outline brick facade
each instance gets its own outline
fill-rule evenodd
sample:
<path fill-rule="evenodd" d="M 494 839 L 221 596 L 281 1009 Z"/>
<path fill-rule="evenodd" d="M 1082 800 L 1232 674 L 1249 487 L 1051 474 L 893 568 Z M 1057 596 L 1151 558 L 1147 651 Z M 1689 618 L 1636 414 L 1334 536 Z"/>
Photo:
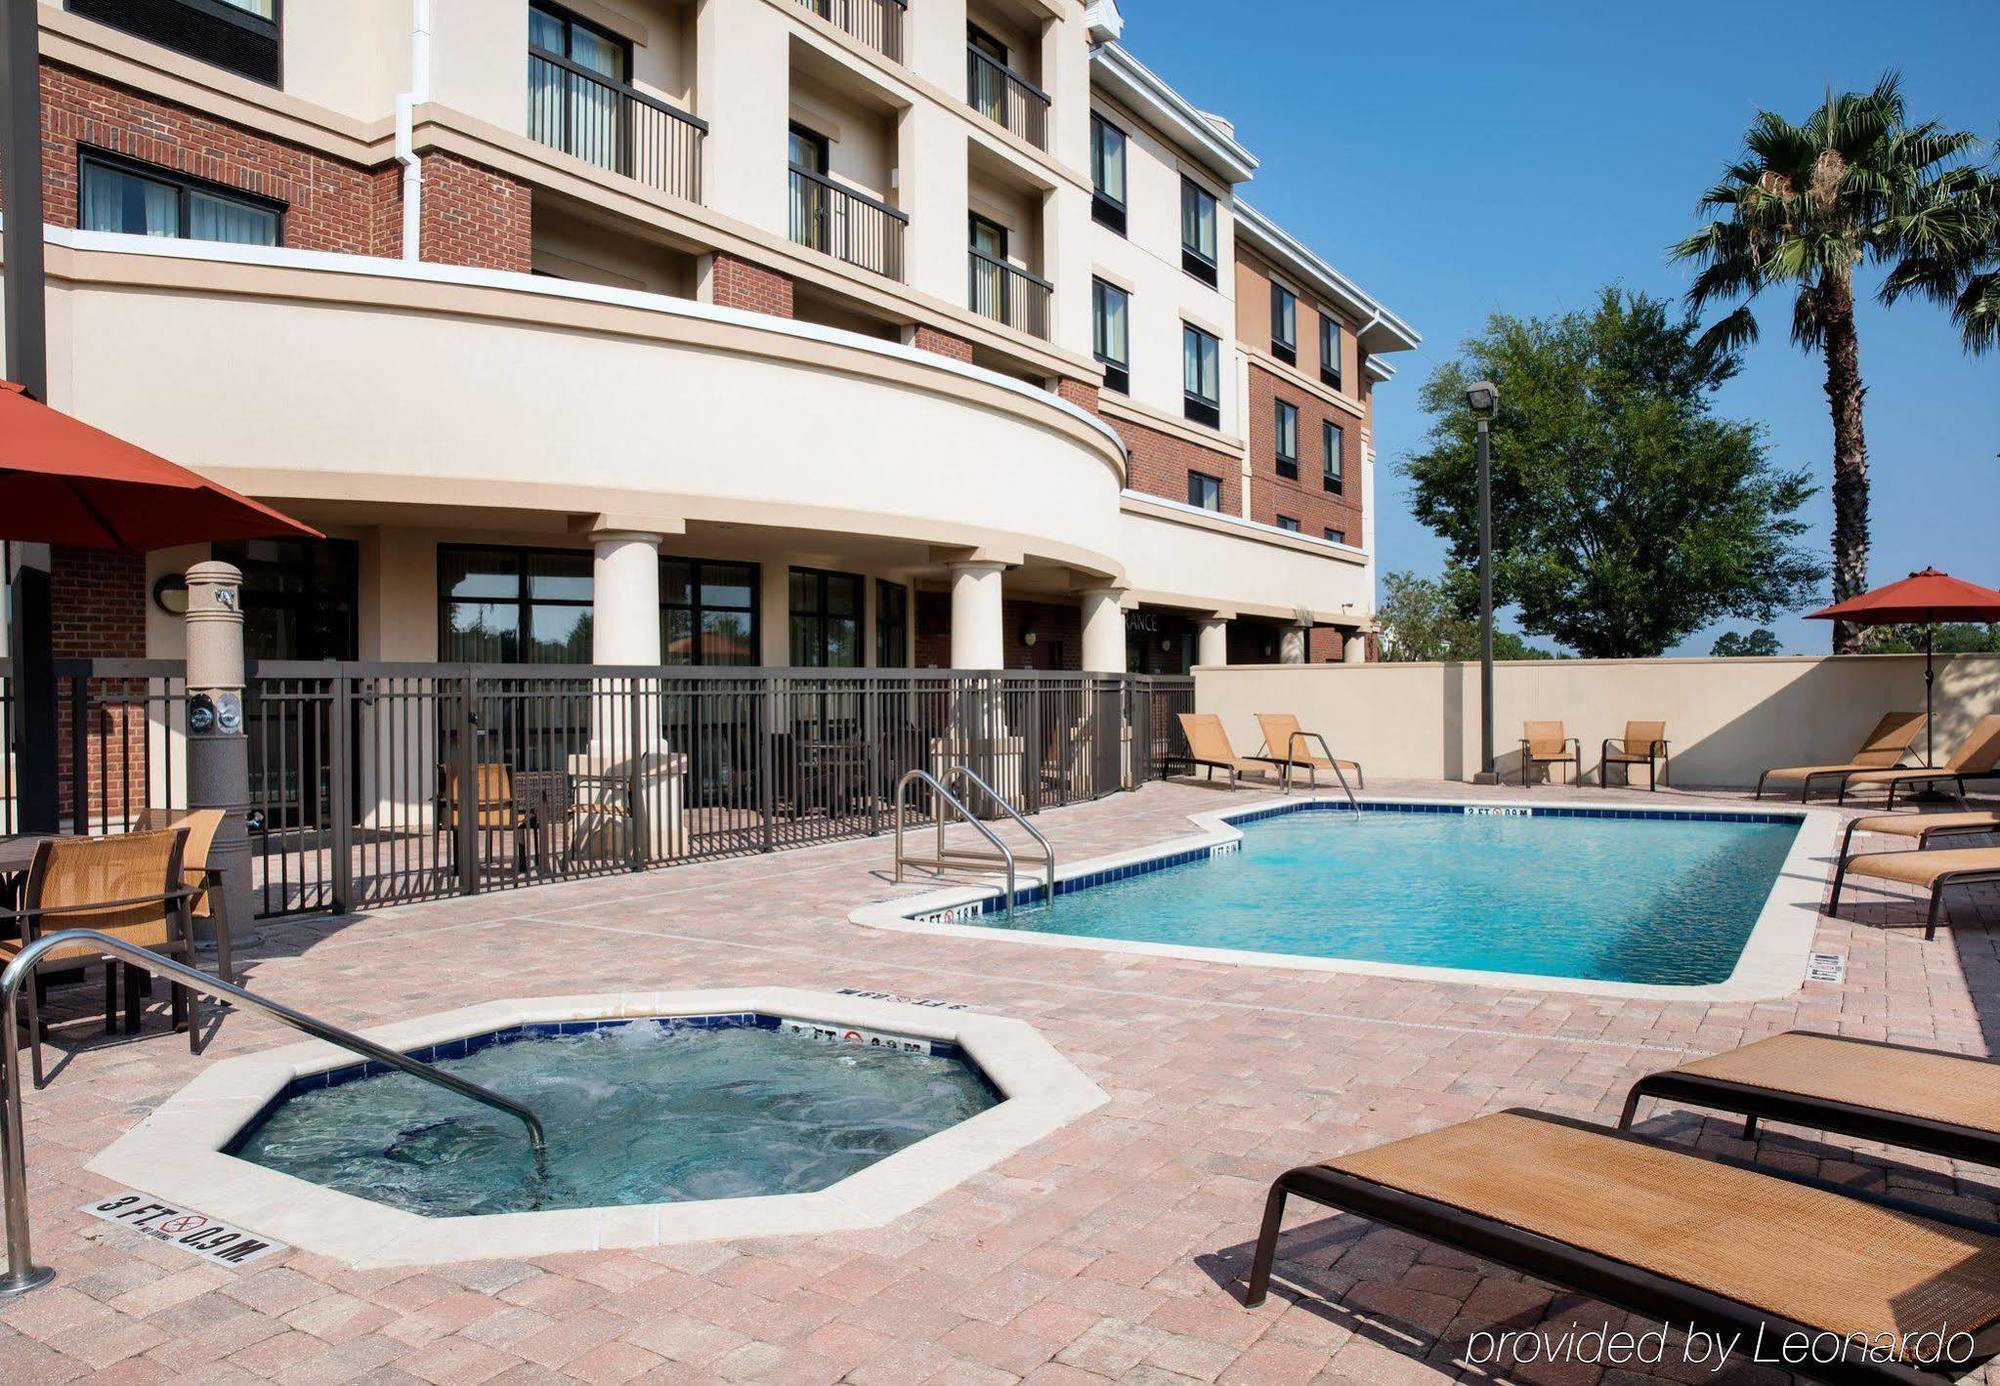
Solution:
<path fill-rule="evenodd" d="M 1081 604 L 1034 602 L 1009 598 L 1002 601 L 1003 663 L 1007 669 L 1061 671 L 1081 671 L 1082 621 Z M 1032 627 L 1037 639 L 1033 647 L 1025 644 L 1025 633 Z"/>
<path fill-rule="evenodd" d="M 51 553 L 52 645 L 55 658 L 143 658 L 146 654 L 146 563 L 142 554 L 57 547 Z M 146 806 L 149 720 L 144 680 L 99 680 L 92 682 L 83 741 L 88 785 L 87 809 L 94 825 L 122 826 L 126 816 Z M 66 816 L 73 811 L 75 716 L 71 680 L 58 678 L 57 775 L 64 797 L 58 808 Z"/>
<path fill-rule="evenodd" d="M 788 276 L 720 252 L 713 255 L 710 273 L 710 296 L 714 305 L 787 318 L 794 317 L 793 282 Z"/>
<path fill-rule="evenodd" d="M 920 323 L 914 330 L 911 344 L 917 348 L 954 359 L 961 362 L 970 363 L 973 356 L 972 344 L 967 340 Z"/>
<path fill-rule="evenodd" d="M 432 154 L 422 157 L 423 179 L 420 254 L 423 261 L 527 273 L 532 269 L 532 194 L 527 184 L 451 155 Z M 400 167 L 392 165 L 395 215 L 401 224 Z"/>
<path fill-rule="evenodd" d="M 1063 377 L 1057 381 L 1057 394 L 1060 399 L 1092 414 L 1098 414 L 1101 394 L 1099 387 L 1084 381 Z"/>
<path fill-rule="evenodd" d="M 1241 514 L 1241 462 L 1234 453 L 1203 447 L 1175 435 L 1136 424 L 1122 418 L 1106 419 L 1125 441 L 1129 456 L 1128 489 L 1184 503 L 1188 500 L 1188 476 L 1193 471 L 1217 477 L 1221 483 L 1220 511 L 1231 514 Z"/>
<path fill-rule="evenodd" d="M 1362 539 L 1362 509 L 1361 420 L 1261 366 L 1253 358 L 1249 371 L 1248 434 L 1251 464 L 1250 519 L 1274 525 L 1279 514 L 1299 519 L 1301 533 L 1322 538 L 1326 529 L 1340 530 L 1356 546 Z M 1283 479 L 1276 472 L 1276 402 L 1282 400 L 1298 408 L 1298 480 Z M 1342 427 L 1343 490 L 1339 496 L 1326 491 L 1323 484 L 1323 422 L 1329 420 Z"/>

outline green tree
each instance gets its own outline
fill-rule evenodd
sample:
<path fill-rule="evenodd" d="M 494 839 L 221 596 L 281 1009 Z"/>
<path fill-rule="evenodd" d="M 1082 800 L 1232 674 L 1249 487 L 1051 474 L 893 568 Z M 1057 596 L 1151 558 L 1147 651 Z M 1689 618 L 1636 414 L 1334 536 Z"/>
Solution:
<path fill-rule="evenodd" d="M 1717 352 L 1737 349 L 1758 336 L 1750 301 L 1767 288 L 1793 288 L 1791 338 L 1798 347 L 1823 354 L 1833 431 L 1833 593 L 1839 601 L 1866 591 L 1869 547 L 1868 472 L 1863 417 L 1864 394 L 1854 313 L 1854 272 L 1865 263 L 1887 267 L 1883 299 L 1920 287 L 1939 295 L 1990 242 L 1991 206 L 1977 190 L 1980 176 L 1969 160 L 1984 149 L 1973 133 L 1948 131 L 1935 121 L 1909 125 L 1898 77 L 1889 73 L 1869 92 L 1832 93 L 1802 124 L 1761 110 L 1746 133 L 1743 150 L 1697 204 L 1706 226 L 1670 248 L 1674 256 L 1700 265 L 1686 300 L 1697 314 L 1711 303 L 1741 300 L 1741 304 L 1710 327 L 1703 341 Z M 1856 627 L 1835 623 L 1834 650 L 1851 653 L 1863 640 Z"/>
<path fill-rule="evenodd" d="M 1443 579 L 1421 578 L 1409 570 L 1387 574 L 1382 581 L 1383 595 L 1377 611 L 1384 660 L 1391 662 L 1436 662 L 1477 660 L 1479 633 L 1476 613 L 1466 614 L 1466 584 L 1461 573 Z M 1555 657 L 1550 651 L 1530 646 L 1515 632 L 1495 630 L 1495 659 L 1506 660 L 1548 659 Z"/>
<path fill-rule="evenodd" d="M 1726 632 L 1717 638 L 1710 652 L 1711 656 L 1731 658 L 1776 656 L 1782 653 L 1780 641 L 1773 631 L 1765 628 L 1758 628 L 1746 634 L 1734 631 Z"/>
<path fill-rule="evenodd" d="M 1979 653 L 2000 653 L 2000 624 L 1956 623 L 1940 623 L 1933 632 L 1933 649 L 1936 654 Z M 1925 649 L 1925 629 L 1922 625 L 1882 627 L 1870 645 L 1870 651 L 1880 653 L 1919 653 Z"/>
<path fill-rule="evenodd" d="M 1794 514 L 1813 491 L 1805 474 L 1781 472 L 1769 463 L 1758 427 L 1714 417 L 1711 397 L 1739 366 L 1734 354 L 1698 349 L 1694 318 L 1672 319 L 1664 301 L 1605 288 L 1593 310 L 1527 319 L 1497 314 L 1424 384 L 1419 401 L 1433 418 L 1424 449 L 1402 460 L 1417 518 L 1447 541 L 1454 567 L 1470 571 L 1478 557 L 1474 422 L 1463 400 L 1467 383 L 1489 377 L 1501 388 L 1500 413 L 1492 428 L 1496 604 L 1517 608 L 1521 627 L 1587 657 L 1654 657 L 1708 624 L 1731 617 L 1763 622 L 1816 596 L 1823 571 L 1794 543 L 1805 527 Z"/>

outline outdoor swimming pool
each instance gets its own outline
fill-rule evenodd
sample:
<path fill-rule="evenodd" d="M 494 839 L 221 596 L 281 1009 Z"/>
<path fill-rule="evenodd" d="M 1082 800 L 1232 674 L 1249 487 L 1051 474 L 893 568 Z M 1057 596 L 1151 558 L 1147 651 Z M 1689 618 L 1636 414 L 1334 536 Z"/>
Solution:
<path fill-rule="evenodd" d="M 1496 809 L 1453 805 L 1372 805 L 1363 813 L 1287 810 L 1241 822 L 1241 850 L 1200 849 L 1176 864 L 1143 863 L 1118 869 L 1104 883 L 1066 881 L 1055 906 L 982 913 L 974 922 L 986 928 L 1225 950 L 1652 985 L 1702 986 L 1729 979 L 1799 831 L 1799 819 L 1788 816 Z"/>

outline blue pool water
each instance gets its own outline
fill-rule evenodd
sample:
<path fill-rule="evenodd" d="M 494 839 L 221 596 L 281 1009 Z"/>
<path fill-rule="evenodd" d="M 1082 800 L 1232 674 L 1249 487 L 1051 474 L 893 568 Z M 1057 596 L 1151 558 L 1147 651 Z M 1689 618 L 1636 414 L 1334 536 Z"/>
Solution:
<path fill-rule="evenodd" d="M 285 1097 L 231 1147 L 239 1158 L 417 1214 L 444 1216 L 723 1198 L 816 1191 L 1000 1101 L 980 1071 L 955 1054 L 921 1054 L 827 1042 L 748 1024 L 700 1028 L 641 1021 L 570 1034 L 512 1038 L 436 1064 L 524 1103 L 541 1117 L 548 1137 L 548 1175 L 537 1177 L 520 1122 L 402 1074 L 386 1072 Z"/>
<path fill-rule="evenodd" d="M 1038 905 L 977 920 L 985 926 L 1109 939 L 1647 984 L 1695 985 L 1727 980 L 1797 833 L 1796 820 L 1775 823 L 1371 811 L 1358 815 L 1313 810 L 1245 823 L 1242 849 L 1060 895 L 1052 911 Z"/>

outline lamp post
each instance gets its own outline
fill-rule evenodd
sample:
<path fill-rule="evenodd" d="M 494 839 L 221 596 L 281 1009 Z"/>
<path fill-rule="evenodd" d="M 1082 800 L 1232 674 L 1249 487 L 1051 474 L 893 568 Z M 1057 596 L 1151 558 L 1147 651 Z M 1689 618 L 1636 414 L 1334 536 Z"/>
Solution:
<path fill-rule="evenodd" d="M 1491 477 L 1489 446 L 1489 423 L 1498 401 L 1498 388 L 1491 381 L 1481 380 L 1467 388 L 1467 401 L 1476 418 L 1479 528 L 1480 635 L 1480 771 L 1475 781 L 1482 784 L 1495 784 L 1493 700 L 1494 696 Z"/>

